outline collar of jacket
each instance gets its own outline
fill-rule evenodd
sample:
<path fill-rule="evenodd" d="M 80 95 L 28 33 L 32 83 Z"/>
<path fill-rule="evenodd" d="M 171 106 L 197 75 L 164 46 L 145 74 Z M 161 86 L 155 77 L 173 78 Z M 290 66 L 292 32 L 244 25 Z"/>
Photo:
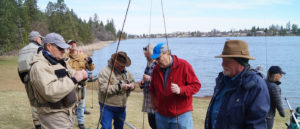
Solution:
<path fill-rule="evenodd" d="M 35 41 L 31 41 L 31 43 L 33 43 L 38 46 L 41 47 L 43 46 Z"/>
<path fill-rule="evenodd" d="M 171 68 L 171 69 L 176 68 L 180 65 L 180 63 L 178 57 L 176 55 L 172 55 L 173 62 L 174 63 L 170 65 L 172 65 Z"/>
<path fill-rule="evenodd" d="M 172 68 L 173 69 L 177 68 L 180 64 L 178 57 L 176 55 L 172 55 L 173 60 L 173 64 L 172 62 L 171 66 L 167 66 L 170 67 L 170 74 L 172 70 L 173 72 Z M 154 67 L 158 67 L 159 70 L 162 74 L 163 77 L 163 70 L 167 68 L 161 68 L 159 67 L 161 66 L 157 65 Z"/>
<path fill-rule="evenodd" d="M 279 81 L 274 82 L 275 84 L 280 85 L 282 83 Z"/>
<path fill-rule="evenodd" d="M 62 59 L 63 60 L 58 60 L 53 57 L 48 51 L 44 49 L 43 52 L 43 56 L 51 63 L 49 64 L 55 65 L 59 63 L 60 64 L 65 67 L 66 67 L 66 64 L 64 60 Z"/>
<path fill-rule="evenodd" d="M 116 68 L 114 68 L 114 73 L 117 74 L 126 74 L 127 72 L 127 70 L 126 69 L 122 70 L 124 71 L 118 72 Z"/>
<path fill-rule="evenodd" d="M 244 79 L 249 75 L 252 70 L 251 71 L 251 67 L 250 65 L 246 67 L 245 68 L 240 74 L 239 72 L 239 76 L 238 74 L 236 78 L 235 76 L 235 81 L 237 81 L 238 86 L 240 86 L 245 89 L 246 89 L 246 90 L 250 88 L 254 85 L 255 85 L 255 82 L 252 80 L 243 85 L 242 86 L 243 80 Z M 224 83 L 225 76 L 224 76 L 223 72 L 220 72 L 218 77 L 218 81 L 220 81 L 220 83 Z M 236 88 L 238 87 L 234 87 L 234 89 Z"/>

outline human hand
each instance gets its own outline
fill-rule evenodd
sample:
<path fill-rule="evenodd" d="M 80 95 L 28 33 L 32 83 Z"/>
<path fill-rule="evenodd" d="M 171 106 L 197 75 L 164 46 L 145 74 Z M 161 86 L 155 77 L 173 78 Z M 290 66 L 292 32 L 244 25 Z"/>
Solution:
<path fill-rule="evenodd" d="M 91 57 L 86 57 L 85 60 L 89 63 L 87 64 L 91 64 L 93 61 Z"/>
<path fill-rule="evenodd" d="M 151 80 L 151 76 L 144 74 L 143 76 L 143 80 L 146 82 L 150 82 Z"/>
<path fill-rule="evenodd" d="M 134 88 L 134 83 L 133 82 L 129 84 L 128 85 L 128 89 L 133 90 Z"/>
<path fill-rule="evenodd" d="M 129 88 L 128 84 L 121 84 L 121 89 L 125 91 L 128 90 L 128 86 Z"/>
<path fill-rule="evenodd" d="M 178 85 L 174 83 L 171 83 L 171 92 L 176 94 L 180 94 L 180 89 Z"/>
<path fill-rule="evenodd" d="M 144 81 L 145 80 L 141 80 L 139 82 L 138 80 L 138 85 L 141 89 L 143 87 Z"/>
<path fill-rule="evenodd" d="M 80 70 L 82 71 L 76 71 L 73 77 L 78 81 L 76 82 L 79 82 L 83 80 L 87 79 L 88 75 L 86 71 L 84 70 Z"/>

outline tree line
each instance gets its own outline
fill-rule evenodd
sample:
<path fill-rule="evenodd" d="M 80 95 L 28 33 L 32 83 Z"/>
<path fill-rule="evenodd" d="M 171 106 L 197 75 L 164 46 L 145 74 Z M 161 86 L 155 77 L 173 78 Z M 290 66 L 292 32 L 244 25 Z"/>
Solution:
<path fill-rule="evenodd" d="M 248 33 L 248 36 L 254 36 L 261 35 L 261 33 L 262 31 L 265 35 L 270 36 L 300 36 L 300 29 L 297 24 L 291 24 L 290 20 L 289 22 L 286 23 L 285 27 L 281 25 L 282 26 L 272 24 L 272 25 L 269 26 L 269 28 L 262 28 L 254 26 L 251 29 L 250 33 Z"/>
<path fill-rule="evenodd" d="M 92 19 L 91 16 L 88 21 L 82 19 L 77 16 L 72 9 L 69 9 L 63 0 L 57 0 L 57 3 L 51 2 L 48 3 L 45 12 L 41 11 L 37 5 L 37 0 L 0 0 L 0 55 L 5 54 L 14 50 L 16 51 L 20 49 L 28 43 L 28 39 L 29 33 L 33 30 L 39 31 L 44 36 L 49 33 L 53 32 L 61 34 L 66 40 L 75 40 L 82 44 L 87 44 L 91 43 L 96 40 L 114 40 L 120 35 L 120 31 L 116 32 L 115 24 L 113 19 L 107 20 L 106 23 L 100 21 L 98 16 L 99 15 L 95 14 Z M 127 38 L 127 34 L 123 32 L 123 38 Z"/>

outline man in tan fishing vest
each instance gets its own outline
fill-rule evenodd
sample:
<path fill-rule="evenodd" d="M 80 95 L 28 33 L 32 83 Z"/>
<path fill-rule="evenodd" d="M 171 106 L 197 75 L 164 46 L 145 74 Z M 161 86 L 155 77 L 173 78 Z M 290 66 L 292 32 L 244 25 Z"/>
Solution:
<path fill-rule="evenodd" d="M 28 81 L 29 83 L 28 73 L 30 69 L 29 61 L 30 61 L 33 56 L 37 54 L 40 50 L 42 50 L 42 37 L 39 32 L 35 31 L 31 31 L 29 35 L 29 44 L 27 45 L 19 51 L 18 60 L 18 70 L 19 76 L 21 80 L 25 86 L 26 91 L 29 99 L 32 111 L 32 113 L 33 123 L 36 129 L 40 129 L 41 127 L 40 123 L 38 119 L 38 116 L 36 107 L 36 103 L 34 103 L 33 99 L 33 95 L 30 89 L 29 90 Z"/>
<path fill-rule="evenodd" d="M 62 36 L 58 34 L 54 33 L 50 33 L 45 36 L 44 40 L 44 50 L 38 54 L 33 57 L 30 64 L 31 68 L 29 75 L 30 79 L 30 86 L 32 87 L 32 91 L 34 95 L 34 98 L 37 104 L 37 111 L 39 115 L 38 117 L 40 122 L 43 129 L 68 129 L 72 128 L 74 123 L 73 116 L 75 104 L 77 100 L 75 90 L 77 83 L 87 78 L 87 74 L 85 70 L 79 71 L 75 71 L 68 67 L 63 57 L 64 52 L 65 54 L 65 49 L 69 48 L 69 44 L 66 44 Z"/>
<path fill-rule="evenodd" d="M 68 63 L 72 69 L 77 70 L 75 71 L 86 70 L 92 71 L 95 67 L 95 66 L 93 63 L 92 58 L 88 57 L 83 53 L 81 51 L 77 50 L 77 46 L 75 41 L 73 40 L 69 40 L 68 43 L 71 46 L 69 54 L 66 55 L 69 59 Z M 78 106 L 76 109 L 76 114 L 77 118 L 78 126 L 80 129 L 85 129 L 84 122 L 84 114 L 90 114 L 87 110 L 86 112 L 85 102 L 86 86 L 87 86 L 85 81 L 80 83 L 79 82 L 79 86 L 77 89 L 79 97 L 78 102 L 79 100 Z"/>
<path fill-rule="evenodd" d="M 134 79 L 132 74 L 124 68 L 131 65 L 131 61 L 130 59 L 125 52 L 118 52 L 117 54 L 117 58 L 113 72 L 111 72 L 114 65 L 114 61 L 116 56 L 116 53 L 111 55 L 111 57 L 108 61 L 108 66 L 103 69 L 102 70 L 99 74 L 98 80 L 99 82 L 99 89 L 98 96 L 100 107 L 100 112 L 102 116 L 101 125 L 102 125 L 101 129 L 112 129 L 112 120 L 114 120 L 114 129 L 123 129 L 125 119 L 126 115 L 126 105 L 127 99 L 130 94 L 131 91 L 134 90 Z M 112 74 L 110 80 L 110 74 Z M 109 79 L 110 81 L 108 86 L 108 83 Z"/>

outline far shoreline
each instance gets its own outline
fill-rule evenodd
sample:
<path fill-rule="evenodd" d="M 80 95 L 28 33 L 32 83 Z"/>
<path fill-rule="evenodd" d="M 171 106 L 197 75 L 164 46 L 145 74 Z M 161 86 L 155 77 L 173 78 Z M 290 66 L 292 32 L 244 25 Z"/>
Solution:
<path fill-rule="evenodd" d="M 97 50 L 99 50 L 107 46 L 111 43 L 116 42 L 114 41 L 97 41 L 99 42 L 95 42 L 87 45 L 78 46 L 78 49 L 81 50 L 81 51 L 89 56 L 92 56 L 94 51 Z"/>

